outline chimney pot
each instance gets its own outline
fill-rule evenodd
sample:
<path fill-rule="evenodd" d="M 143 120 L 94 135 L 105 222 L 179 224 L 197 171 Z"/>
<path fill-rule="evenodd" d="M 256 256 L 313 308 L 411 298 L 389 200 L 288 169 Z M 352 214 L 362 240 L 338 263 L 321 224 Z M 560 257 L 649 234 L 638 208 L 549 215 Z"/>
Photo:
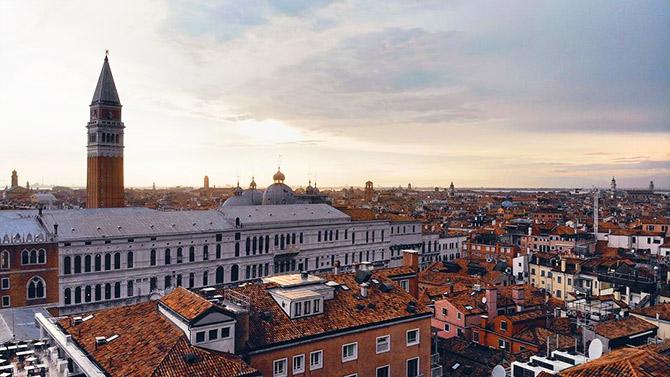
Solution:
<path fill-rule="evenodd" d="M 367 283 L 364 283 L 360 284 L 360 293 L 361 297 L 365 297 L 364 298 L 368 296 L 368 288 L 369 284 Z"/>

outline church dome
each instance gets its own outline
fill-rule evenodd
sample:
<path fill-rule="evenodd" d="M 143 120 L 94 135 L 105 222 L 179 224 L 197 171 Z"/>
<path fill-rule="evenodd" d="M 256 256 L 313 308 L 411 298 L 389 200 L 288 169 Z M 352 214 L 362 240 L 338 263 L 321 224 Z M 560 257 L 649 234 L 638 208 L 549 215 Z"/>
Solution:
<path fill-rule="evenodd" d="M 243 206 L 247 206 L 252 205 L 252 204 L 249 198 L 242 195 L 236 195 L 227 199 L 222 205 L 222 207 Z"/>
<path fill-rule="evenodd" d="M 283 183 L 278 182 L 271 185 L 267 188 L 263 194 L 262 203 L 264 205 L 272 205 L 291 204 L 295 203 L 295 199 L 293 191 L 289 186 Z"/>
<path fill-rule="evenodd" d="M 246 190 L 242 193 L 242 197 L 246 198 L 251 204 L 252 205 L 261 205 L 263 200 L 263 194 L 260 190 L 252 189 L 251 188 Z"/>

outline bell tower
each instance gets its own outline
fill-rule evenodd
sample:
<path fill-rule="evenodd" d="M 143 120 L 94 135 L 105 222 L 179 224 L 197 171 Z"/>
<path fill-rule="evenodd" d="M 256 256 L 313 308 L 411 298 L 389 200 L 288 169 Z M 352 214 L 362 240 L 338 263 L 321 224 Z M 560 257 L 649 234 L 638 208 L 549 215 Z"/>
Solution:
<path fill-rule="evenodd" d="M 122 108 L 116 88 L 106 53 L 102 68 L 90 106 L 90 119 L 87 125 L 87 208 L 125 207 L 124 190 L 123 156 L 124 144 L 124 124 L 122 120 Z"/>

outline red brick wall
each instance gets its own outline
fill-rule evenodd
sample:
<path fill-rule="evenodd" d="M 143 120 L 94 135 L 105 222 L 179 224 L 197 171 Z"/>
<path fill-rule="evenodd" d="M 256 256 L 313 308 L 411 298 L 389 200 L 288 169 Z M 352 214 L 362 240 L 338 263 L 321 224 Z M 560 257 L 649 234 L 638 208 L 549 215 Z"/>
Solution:
<path fill-rule="evenodd" d="M 406 323 L 398 324 L 383 328 L 365 331 L 301 345 L 251 356 L 250 364 L 261 372 L 265 376 L 273 376 L 273 361 L 288 358 L 288 376 L 293 376 L 292 369 L 292 357 L 301 354 L 305 354 L 305 372 L 298 375 L 303 376 L 344 376 L 355 373 L 360 377 L 375 376 L 376 368 L 385 365 L 390 365 L 391 376 L 405 376 L 406 360 L 416 357 L 420 357 L 420 372 L 430 377 L 431 338 L 430 317 Z M 357 360 L 342 363 L 342 345 L 358 341 L 358 356 Z M 309 371 L 309 352 L 323 350 L 323 368 L 313 371 Z M 376 354 L 376 337 L 390 335 L 391 339 L 391 348 L 389 352 Z M 406 347 L 406 330 L 420 328 L 420 344 L 413 346 Z"/>
<path fill-rule="evenodd" d="M 5 278 L 9 278 L 10 282 L 10 289 L 0 289 L 0 296 L 9 296 L 11 307 L 17 307 L 57 303 L 59 298 L 58 275 L 58 249 L 56 243 L 47 243 L 45 244 L 1 245 L 0 246 L 0 254 L 4 251 L 8 251 L 10 256 L 10 269 L 0 269 L 0 279 Z M 46 285 L 46 298 L 42 299 L 27 299 L 27 286 L 29 281 L 36 276 L 41 277 L 44 281 Z M 46 263 L 42 264 L 24 265 L 21 262 L 21 254 L 23 250 L 38 250 L 43 248 L 46 252 Z"/>
<path fill-rule="evenodd" d="M 124 192 L 123 157 L 88 157 L 87 184 L 87 208 L 94 208 L 125 207 Z"/>

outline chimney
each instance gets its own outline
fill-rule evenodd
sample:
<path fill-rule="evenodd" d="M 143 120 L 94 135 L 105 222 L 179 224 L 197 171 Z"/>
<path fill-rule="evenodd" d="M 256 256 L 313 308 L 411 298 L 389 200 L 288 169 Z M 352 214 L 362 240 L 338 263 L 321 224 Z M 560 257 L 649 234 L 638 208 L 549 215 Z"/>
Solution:
<path fill-rule="evenodd" d="M 485 293 L 488 318 L 492 320 L 497 316 L 497 289 L 494 287 L 487 287 Z"/>
<path fill-rule="evenodd" d="M 368 294 L 368 288 L 369 284 L 367 283 L 363 283 L 361 284 L 360 285 L 360 296 L 364 298 L 367 298 Z"/>
<path fill-rule="evenodd" d="M 246 351 L 249 338 L 249 318 L 250 314 L 248 310 L 244 310 L 237 312 L 235 317 L 236 321 L 235 326 L 235 353 L 239 354 Z"/>
<path fill-rule="evenodd" d="M 561 272 L 565 272 L 566 270 L 567 265 L 567 261 L 565 259 L 561 258 L 560 265 L 561 263 Z"/>
<path fill-rule="evenodd" d="M 363 262 L 361 262 L 359 266 L 360 270 L 365 271 L 370 271 L 372 270 L 372 266 L 371 262 L 367 261 Z"/>
<path fill-rule="evenodd" d="M 304 280 L 302 281 L 308 280 L 308 273 L 307 271 L 303 271 L 300 273 L 301 279 L 302 280 Z"/>
<path fill-rule="evenodd" d="M 419 272 L 419 256 L 417 251 L 413 250 L 403 250 L 403 265 L 412 267 L 416 272 Z"/>
<path fill-rule="evenodd" d="M 522 311 L 524 306 L 525 306 L 525 291 L 523 286 L 515 286 L 512 290 L 512 298 L 516 305 L 516 309 L 518 313 L 519 312 Z"/>
<path fill-rule="evenodd" d="M 336 274 L 336 275 L 340 273 L 340 268 L 341 266 L 340 261 L 336 261 L 334 265 L 334 274 Z"/>

